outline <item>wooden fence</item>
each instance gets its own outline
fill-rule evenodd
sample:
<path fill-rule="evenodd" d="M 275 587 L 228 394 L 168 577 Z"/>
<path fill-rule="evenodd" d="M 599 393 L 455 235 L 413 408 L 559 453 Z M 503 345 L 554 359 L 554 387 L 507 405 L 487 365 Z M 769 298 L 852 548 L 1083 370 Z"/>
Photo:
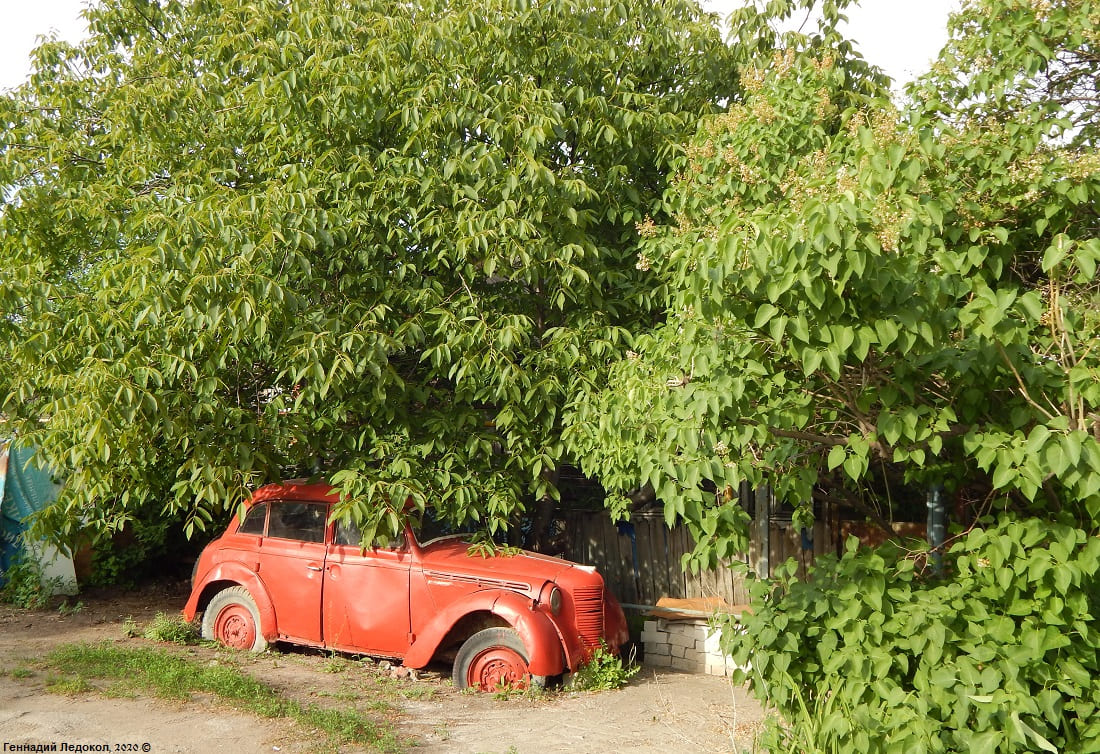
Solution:
<path fill-rule="evenodd" d="M 620 601 L 626 603 L 653 605 L 662 597 L 684 598 L 719 597 L 731 605 L 748 604 L 748 595 L 741 576 L 728 567 L 694 574 L 684 572 L 681 566 L 681 557 L 693 549 L 693 542 L 685 527 L 667 528 L 661 514 L 634 513 L 628 525 L 617 525 L 610 522 L 607 512 L 570 511 L 564 514 L 567 535 L 566 558 L 579 563 L 595 566 L 604 577 L 609 587 Z"/>
<path fill-rule="evenodd" d="M 667 527 L 660 512 L 634 512 L 628 525 L 612 524 L 606 511 L 569 511 L 564 513 L 566 532 L 565 557 L 579 563 L 596 566 L 619 601 L 626 603 L 653 605 L 662 597 L 683 598 L 718 597 L 731 606 L 746 605 L 749 600 L 743 576 L 729 566 L 695 574 L 685 573 L 681 565 L 683 555 L 693 549 L 692 538 L 684 526 Z M 776 566 L 792 557 L 798 562 L 800 571 L 813 562 L 815 555 L 836 550 L 828 522 L 820 520 L 815 523 L 812 542 L 804 540 L 801 532 L 794 529 L 789 520 L 774 519 L 769 522 L 768 543 L 768 576 L 773 575 Z M 750 552 L 742 554 L 740 561 L 755 569 L 762 562 L 758 550 L 761 539 L 754 529 Z"/>

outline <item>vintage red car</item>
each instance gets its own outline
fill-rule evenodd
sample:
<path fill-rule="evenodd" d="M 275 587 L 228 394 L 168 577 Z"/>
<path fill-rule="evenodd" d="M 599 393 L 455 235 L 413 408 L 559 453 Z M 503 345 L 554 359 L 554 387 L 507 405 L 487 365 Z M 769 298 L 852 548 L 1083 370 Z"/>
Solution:
<path fill-rule="evenodd" d="M 434 660 L 452 661 L 455 685 L 484 689 L 545 683 L 546 679 L 577 669 L 602 644 L 615 651 L 629 639 L 623 611 L 594 568 L 532 553 L 486 557 L 471 555 L 462 537 L 444 537 L 421 544 L 408 524 L 402 537 L 388 546 L 361 547 L 358 530 L 330 519 L 331 507 L 340 498 L 329 485 L 292 482 L 262 487 L 254 493 L 242 518 L 236 516 L 223 535 L 206 546 L 196 565 L 192 592 L 183 613 L 189 621 L 201 614 L 202 635 L 232 647 L 259 651 L 275 641 L 403 660 L 406 667 L 421 668 Z"/>

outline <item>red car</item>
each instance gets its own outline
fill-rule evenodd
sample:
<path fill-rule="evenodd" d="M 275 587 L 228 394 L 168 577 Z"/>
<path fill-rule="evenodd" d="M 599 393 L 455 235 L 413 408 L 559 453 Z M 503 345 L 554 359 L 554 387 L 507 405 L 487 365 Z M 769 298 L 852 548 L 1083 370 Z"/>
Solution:
<path fill-rule="evenodd" d="M 409 668 L 422 668 L 433 660 L 452 660 L 455 685 L 489 690 L 505 686 L 541 685 L 549 677 L 576 670 L 602 644 L 615 651 L 629 639 L 623 611 L 593 568 L 533 553 L 485 558 L 468 554 L 468 545 L 458 537 L 446 537 L 419 544 L 410 526 L 392 545 L 361 548 L 358 530 L 330 520 L 331 507 L 340 497 L 328 484 L 291 483 L 262 487 L 253 494 L 242 519 L 236 516 L 222 536 L 207 545 L 196 564 L 192 593 L 183 612 L 188 621 L 202 614 L 202 635 L 231 647 L 259 651 L 276 641 L 399 659 Z"/>

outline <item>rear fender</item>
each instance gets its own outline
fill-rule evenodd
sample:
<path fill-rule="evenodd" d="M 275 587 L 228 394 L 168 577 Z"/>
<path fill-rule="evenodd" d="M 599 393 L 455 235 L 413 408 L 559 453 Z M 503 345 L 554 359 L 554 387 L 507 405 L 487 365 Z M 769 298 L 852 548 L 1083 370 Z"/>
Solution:
<path fill-rule="evenodd" d="M 256 604 L 260 620 L 260 631 L 265 640 L 273 642 L 279 638 L 275 613 L 268 591 L 257 574 L 238 563 L 228 562 L 216 565 L 202 577 L 201 583 L 196 585 L 183 611 L 184 618 L 189 621 L 193 620 L 198 613 L 220 589 L 209 589 L 218 582 L 230 582 L 246 588 Z"/>
<path fill-rule="evenodd" d="M 470 595 L 466 600 L 453 604 L 435 617 L 414 641 L 404 659 L 404 665 L 413 668 L 422 668 L 429 662 L 444 638 L 459 620 L 470 613 L 488 611 L 502 618 L 516 630 L 529 654 L 528 663 L 531 675 L 550 676 L 561 674 L 565 670 L 562 644 L 557 631 L 547 614 L 533 607 L 532 600 L 517 593 L 501 590 L 487 590 Z"/>

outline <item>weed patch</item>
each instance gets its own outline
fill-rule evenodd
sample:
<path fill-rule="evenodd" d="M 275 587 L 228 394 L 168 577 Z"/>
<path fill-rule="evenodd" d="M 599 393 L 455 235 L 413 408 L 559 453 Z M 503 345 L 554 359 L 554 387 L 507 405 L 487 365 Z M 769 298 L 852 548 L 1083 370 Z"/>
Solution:
<path fill-rule="evenodd" d="M 143 633 L 144 638 L 154 641 L 173 643 L 184 645 L 197 644 L 200 640 L 199 630 L 196 624 L 185 621 L 181 615 L 170 615 L 159 611 Z"/>
<path fill-rule="evenodd" d="M 614 655 L 603 646 L 596 649 L 589 661 L 580 667 L 569 682 L 568 691 L 588 691 L 611 690 L 621 688 L 640 670 L 640 666 L 629 661 L 624 663 L 622 658 Z"/>

